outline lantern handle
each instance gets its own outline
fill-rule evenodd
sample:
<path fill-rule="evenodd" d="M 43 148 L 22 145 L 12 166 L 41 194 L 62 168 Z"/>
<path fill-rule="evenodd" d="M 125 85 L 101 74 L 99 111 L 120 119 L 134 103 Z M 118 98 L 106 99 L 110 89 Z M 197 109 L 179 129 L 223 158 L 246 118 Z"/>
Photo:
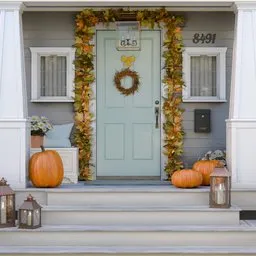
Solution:
<path fill-rule="evenodd" d="M 7 184 L 7 182 L 4 178 L 3 176 L 2 179 L 0 181 L 0 186 L 6 186 Z"/>
<path fill-rule="evenodd" d="M 27 198 L 27 201 L 33 201 L 34 199 L 32 195 L 30 193 Z"/>

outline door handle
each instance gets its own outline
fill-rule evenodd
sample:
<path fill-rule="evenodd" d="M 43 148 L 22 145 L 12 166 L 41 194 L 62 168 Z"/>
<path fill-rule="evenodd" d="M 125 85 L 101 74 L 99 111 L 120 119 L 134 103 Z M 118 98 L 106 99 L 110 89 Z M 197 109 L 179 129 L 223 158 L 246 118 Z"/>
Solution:
<path fill-rule="evenodd" d="M 159 107 L 155 107 L 155 119 L 156 117 L 155 122 L 155 128 L 159 128 Z"/>

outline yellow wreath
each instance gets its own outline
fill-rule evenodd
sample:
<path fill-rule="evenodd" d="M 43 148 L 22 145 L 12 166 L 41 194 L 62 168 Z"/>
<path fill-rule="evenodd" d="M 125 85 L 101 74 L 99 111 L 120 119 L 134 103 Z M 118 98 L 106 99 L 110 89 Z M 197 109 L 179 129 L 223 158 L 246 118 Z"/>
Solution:
<path fill-rule="evenodd" d="M 126 96 L 133 94 L 137 91 L 138 91 L 140 83 L 138 73 L 135 71 L 133 71 L 128 68 L 124 69 L 122 69 L 122 70 L 115 73 L 114 80 L 115 85 L 118 91 L 122 94 Z M 132 86 L 129 88 L 124 88 L 121 84 L 121 80 L 126 77 L 131 77 L 132 79 Z"/>

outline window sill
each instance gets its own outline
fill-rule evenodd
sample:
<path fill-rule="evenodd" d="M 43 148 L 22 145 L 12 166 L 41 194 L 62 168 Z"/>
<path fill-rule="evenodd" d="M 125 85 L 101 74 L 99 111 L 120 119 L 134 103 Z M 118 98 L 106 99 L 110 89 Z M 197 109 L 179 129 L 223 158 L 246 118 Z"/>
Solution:
<path fill-rule="evenodd" d="M 46 102 L 51 103 L 63 103 L 74 102 L 74 99 L 33 99 L 35 100 L 30 100 L 30 102 L 35 103 L 48 103 Z"/>
<path fill-rule="evenodd" d="M 183 103 L 223 103 L 227 102 L 227 100 L 209 99 L 183 99 Z"/>

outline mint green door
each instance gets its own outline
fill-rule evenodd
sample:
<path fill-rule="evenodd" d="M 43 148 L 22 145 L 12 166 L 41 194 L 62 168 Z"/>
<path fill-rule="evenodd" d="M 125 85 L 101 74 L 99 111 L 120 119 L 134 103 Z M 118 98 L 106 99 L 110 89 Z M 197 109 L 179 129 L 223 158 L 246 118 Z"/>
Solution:
<path fill-rule="evenodd" d="M 104 177 L 108 176 L 117 177 L 160 177 L 160 158 L 161 152 L 160 148 L 160 86 L 161 82 L 160 69 L 160 31 L 143 31 L 141 35 L 141 51 L 117 51 L 115 45 L 115 31 L 98 31 L 97 34 L 97 133 L 97 165 L 96 167 L 97 177 Z M 140 83 L 139 90 L 133 95 L 125 96 L 118 91 L 114 84 L 113 80 L 116 71 L 120 71 L 123 67 L 121 56 L 134 56 L 136 59 L 131 69 L 137 72 L 140 77 Z M 122 80 L 122 86 L 126 88 L 131 87 L 132 83 L 131 78 L 127 77 Z M 156 110 L 159 110 L 158 117 L 156 111 Z"/>

